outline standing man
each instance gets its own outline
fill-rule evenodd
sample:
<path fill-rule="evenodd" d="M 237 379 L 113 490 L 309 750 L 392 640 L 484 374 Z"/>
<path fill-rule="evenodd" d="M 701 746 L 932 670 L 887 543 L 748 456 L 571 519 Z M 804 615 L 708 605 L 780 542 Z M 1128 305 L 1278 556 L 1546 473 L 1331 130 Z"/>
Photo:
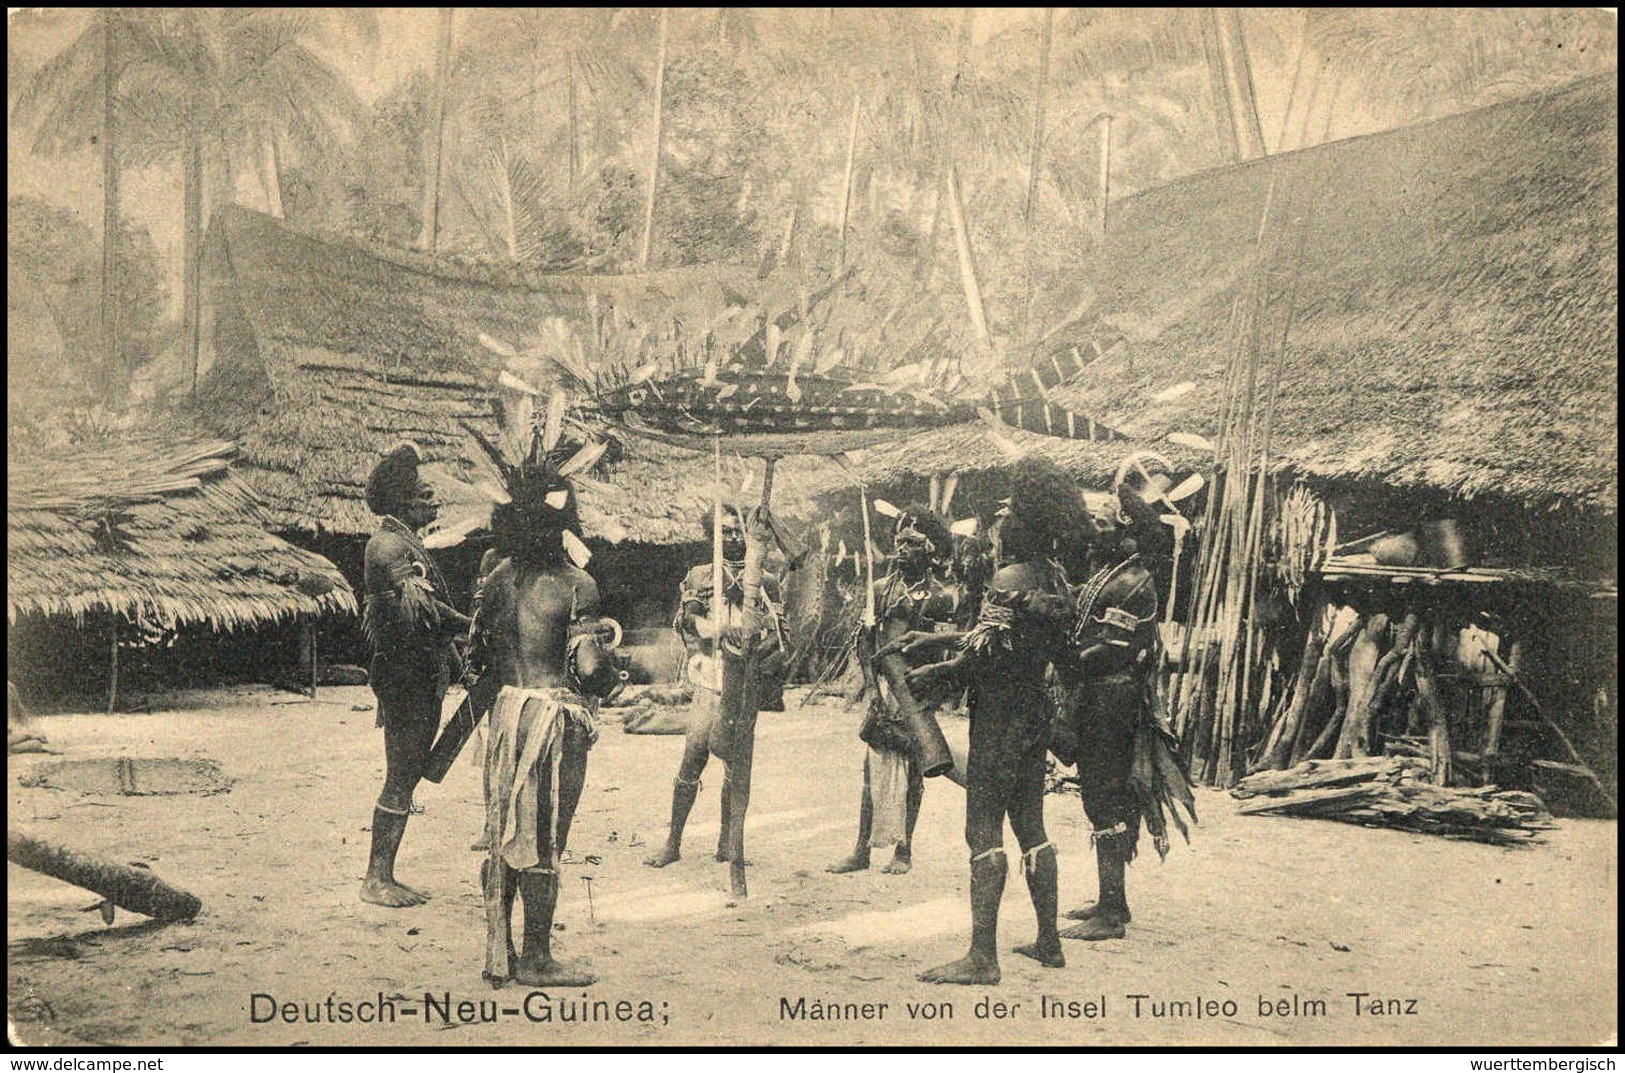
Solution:
<path fill-rule="evenodd" d="M 970 950 L 963 958 L 925 971 L 918 976 L 924 982 L 989 985 L 1000 981 L 996 944 L 997 917 L 1008 869 L 1003 832 L 1006 816 L 1017 839 L 1037 922 L 1036 941 L 1014 950 L 1051 968 L 1065 965 L 1057 930 L 1057 861 L 1043 823 L 1045 757 L 1054 709 L 1045 679 L 1051 664 L 1067 658 L 1073 608 L 1064 578 L 1053 558 L 1062 545 L 1094 530 L 1075 487 L 1058 465 L 1032 456 L 1016 464 L 1009 496 L 992 531 L 998 568 L 988 585 L 977 624 L 965 635 L 908 635 L 899 646 L 905 655 L 932 647 L 945 652 L 950 641 L 958 653 L 909 673 L 910 684 L 926 694 L 944 678 L 969 685 L 970 739 L 967 767 L 966 839 L 970 850 L 972 931 Z"/>
<path fill-rule="evenodd" d="M 419 478 L 420 453 L 414 444 L 404 443 L 388 452 L 368 476 L 365 493 L 369 509 L 381 518 L 380 529 L 367 543 L 364 555 L 365 601 L 363 627 L 372 651 L 369 681 L 377 699 L 379 725 L 385 730 L 386 780 L 374 810 L 368 871 L 359 895 L 364 902 L 390 907 L 421 905 L 429 896 L 395 879 L 395 860 L 439 721 L 442 702 L 457 658 L 451 640 L 468 628 L 469 619 L 452 608 L 446 580 L 416 534 L 438 516 L 432 492 Z"/>
<path fill-rule="evenodd" d="M 952 537 L 942 521 L 926 507 L 914 503 L 897 515 L 894 526 L 894 563 L 892 571 L 875 585 L 876 626 L 860 628 L 856 639 L 857 655 L 868 683 L 871 704 L 858 736 L 867 745 L 863 768 L 863 783 L 856 845 L 850 855 L 825 869 L 828 873 L 843 874 L 870 868 L 872 846 L 896 845 L 892 860 L 880 869 L 884 874 L 905 874 L 911 869 L 913 836 L 923 795 L 924 780 L 918 762 L 915 743 L 891 696 L 881 697 L 879 679 L 870 669 L 869 661 L 877 650 L 911 631 L 952 632 L 960 605 L 960 591 L 940 577 L 953 551 Z M 875 838 L 875 783 L 881 773 L 901 771 L 906 781 L 902 825 L 886 814 L 879 825 L 884 840 Z M 882 808 L 891 809 L 890 794 L 881 801 Z M 880 780 L 889 787 L 890 777 Z"/>
<path fill-rule="evenodd" d="M 573 455 L 575 444 L 520 466 L 509 479 L 511 501 L 493 509 L 492 530 L 500 562 L 484 581 L 471 642 L 471 658 L 504 684 L 493 706 L 485 764 L 486 842 L 489 854 L 481 869 L 488 929 L 485 978 L 496 988 L 512 979 L 533 987 L 585 987 L 597 979 L 592 972 L 554 960 L 551 950 L 552 925 L 560 889 L 559 864 L 584 784 L 588 751 L 597 739 L 595 718 L 599 700 L 615 691 L 623 679 L 613 650 L 620 628 L 599 615 L 599 593 L 594 579 L 570 560 L 565 543 L 580 530 L 573 487 L 558 471 L 558 460 Z M 523 903 L 523 946 L 516 953 L 512 939 L 512 914 L 516 893 Z"/>
<path fill-rule="evenodd" d="M 1076 687 L 1068 691 L 1073 711 L 1068 716 L 1078 748 L 1077 758 L 1083 808 L 1091 825 L 1099 885 L 1098 900 L 1065 915 L 1080 922 L 1061 933 L 1063 938 L 1097 941 L 1124 937 L 1131 915 L 1126 898 L 1125 867 L 1136 855 L 1142 816 L 1151 830 L 1160 856 L 1169 847 L 1163 817 L 1164 805 L 1177 824 L 1176 801 L 1194 815 L 1194 802 L 1176 755 L 1176 743 L 1161 721 L 1155 678 L 1161 653 L 1156 627 L 1160 604 L 1147 557 L 1165 548 L 1168 532 L 1155 509 L 1127 487 L 1118 493 L 1127 524 L 1106 547 L 1110 558 L 1079 590 L 1074 638 Z"/>
<path fill-rule="evenodd" d="M 668 838 L 662 850 L 643 861 L 649 867 L 662 868 L 680 859 L 682 833 L 701 786 L 701 776 L 709 761 L 711 735 L 720 714 L 718 638 L 744 652 L 758 645 L 757 675 L 768 687 L 757 692 L 761 696 L 772 694 L 772 684 L 782 682 L 785 665 L 779 579 L 764 571 L 758 605 L 763 626 L 756 638 L 743 637 L 743 575 L 748 544 L 746 531 L 736 510 L 725 506 L 721 513 L 724 622 L 712 622 L 713 564 L 704 562 L 692 568 L 683 580 L 674 625 L 689 656 L 685 671 L 694 689 L 683 755 L 674 784 Z M 714 860 L 727 863 L 731 788 L 725 778 L 722 799 L 722 815 Z M 702 530 L 710 537 L 714 516 L 709 510 L 703 517 Z"/>

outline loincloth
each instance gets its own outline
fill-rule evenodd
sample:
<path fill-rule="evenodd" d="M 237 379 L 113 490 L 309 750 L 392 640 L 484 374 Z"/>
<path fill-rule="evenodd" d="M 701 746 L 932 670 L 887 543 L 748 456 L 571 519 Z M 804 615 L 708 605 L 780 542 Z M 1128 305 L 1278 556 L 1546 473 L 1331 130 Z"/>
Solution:
<path fill-rule="evenodd" d="M 492 707 L 485 767 L 486 840 L 491 849 L 482 879 L 488 928 L 486 976 L 505 979 L 509 974 L 510 905 L 503 897 L 507 869 L 556 874 L 562 847 L 558 837 L 560 766 L 566 729 L 572 724 L 587 733 L 589 746 L 597 741 L 595 703 L 560 687 L 532 689 L 504 685 Z"/>
<path fill-rule="evenodd" d="M 551 861 L 541 861 L 538 821 L 544 813 L 556 822 L 557 770 L 566 726 L 572 722 L 587 733 L 590 744 L 597 742 L 595 704 L 563 688 L 524 689 L 505 685 L 492 706 L 485 768 L 486 832 L 493 853 L 507 866 L 518 870 L 555 867 L 562 848 L 549 836 L 544 841 L 551 846 Z M 539 800 L 544 785 L 549 790 L 549 801 Z"/>

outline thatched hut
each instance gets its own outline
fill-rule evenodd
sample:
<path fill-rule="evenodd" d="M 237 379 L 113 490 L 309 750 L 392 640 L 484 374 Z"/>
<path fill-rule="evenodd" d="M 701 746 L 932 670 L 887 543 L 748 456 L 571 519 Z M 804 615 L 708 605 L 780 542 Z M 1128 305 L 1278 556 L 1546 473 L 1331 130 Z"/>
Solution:
<path fill-rule="evenodd" d="M 703 268 L 624 276 L 543 275 L 515 267 L 460 264 L 301 233 L 268 216 L 233 207 L 218 215 L 205 244 L 203 370 L 195 419 L 214 433 L 242 443 L 242 474 L 265 499 L 273 529 L 330 557 L 358 580 L 361 546 L 377 526 L 362 498 L 367 471 L 384 450 L 406 438 L 420 445 L 431 464 L 427 476 L 444 498 L 466 497 L 467 460 L 474 451 L 464 424 L 496 436 L 493 396 L 503 360 L 480 341 L 482 335 L 525 349 L 547 318 L 564 318 L 587 348 L 589 364 L 608 360 L 593 341 L 627 334 L 627 325 L 647 326 L 651 337 L 715 320 L 719 309 L 745 301 L 756 280 L 748 269 Z M 627 436 L 601 487 L 582 497 L 582 515 L 607 605 L 629 628 L 669 622 L 677 581 L 699 553 L 698 518 L 710 500 L 715 465 L 708 454 Z M 779 468 L 774 502 L 787 517 L 810 517 L 809 480 L 818 462 L 788 458 Z M 467 584 L 482 547 L 479 535 L 445 559 L 453 585 Z M 723 457 L 723 486 L 739 490 L 751 466 L 745 459 Z"/>
<path fill-rule="evenodd" d="M 240 633 L 358 610 L 350 585 L 331 562 L 267 533 L 256 495 L 230 467 L 236 448 L 224 441 L 166 442 L 129 438 L 108 445 L 37 456 L 8 457 L 8 638 L 12 652 L 37 680 L 70 679 L 76 643 L 63 637 L 83 639 L 101 658 L 90 670 L 98 674 L 111 654 L 116 682 L 119 637 L 130 643 L 200 627 L 211 635 Z"/>
<path fill-rule="evenodd" d="M 1522 712 L 1537 755 L 1556 740 L 1540 711 L 1565 724 L 1610 785 L 1617 713 L 1614 650 L 1617 524 L 1617 76 L 1612 73 L 1558 90 L 1405 129 L 1342 141 L 1191 176 L 1114 204 L 1090 332 L 1114 343 L 1058 394 L 1060 400 L 1145 443 L 1183 432 L 1219 439 L 1237 340 L 1235 313 L 1265 307 L 1285 341 L 1268 458 L 1279 496 L 1297 479 L 1336 509 L 1341 543 L 1383 532 L 1452 533 L 1451 548 L 1422 548 L 1420 564 L 1370 562 L 1370 543 L 1309 571 L 1309 582 L 1365 614 L 1422 612 L 1442 668 L 1459 630 L 1492 612 L 1499 636 L 1522 641 L 1523 680 L 1544 705 Z M 1465 749 L 1486 777 L 1498 777 L 1496 735 L 1460 716 L 1473 710 L 1473 688 L 1448 683 L 1440 690 L 1460 689 L 1467 703 L 1433 728 L 1435 737 Z M 1282 649 L 1290 664 L 1305 643 L 1301 633 Z M 1293 234 L 1269 254 L 1271 228 Z M 1255 703 L 1282 704 L 1278 690 Z M 1489 689 L 1511 689 L 1505 673 Z M 1248 622 L 1271 611 L 1251 607 Z"/>
<path fill-rule="evenodd" d="M 1172 431 L 1218 436 L 1233 304 L 1256 273 L 1251 251 L 1272 186 L 1279 212 L 1300 214 L 1308 233 L 1293 272 L 1297 287 L 1271 448 L 1275 466 L 1331 490 L 1373 487 L 1560 515 L 1573 527 L 1610 529 L 1617 510 L 1617 76 L 1607 74 L 1560 90 L 1409 128 L 1323 145 L 1186 178 L 1114 204 L 1095 329 L 1123 339 L 1063 392 L 1064 400 L 1140 440 L 1158 441 Z"/>

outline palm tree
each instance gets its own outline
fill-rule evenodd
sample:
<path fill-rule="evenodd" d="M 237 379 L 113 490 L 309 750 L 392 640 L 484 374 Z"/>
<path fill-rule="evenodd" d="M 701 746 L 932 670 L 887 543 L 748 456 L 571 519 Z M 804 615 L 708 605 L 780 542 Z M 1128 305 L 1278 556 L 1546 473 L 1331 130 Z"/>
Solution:
<path fill-rule="evenodd" d="M 121 60 L 120 45 L 122 21 L 116 9 L 103 9 L 64 51 L 33 74 L 19 94 L 11 115 L 12 122 L 34 129 L 33 152 L 60 156 L 99 143 L 103 181 L 102 258 L 100 287 L 101 395 L 105 404 L 114 405 L 124 369 L 117 324 L 118 286 L 116 255 L 121 216 L 119 189 L 118 84 Z"/>
<path fill-rule="evenodd" d="M 312 52 L 305 41 L 334 27 L 333 18 L 365 35 L 377 32 L 368 12 L 323 13 L 306 9 L 146 9 L 128 13 L 125 24 L 134 55 L 128 72 L 130 110 L 143 117 L 142 137 L 129 145 L 132 157 L 147 164 L 180 159 L 183 171 L 183 356 L 196 392 L 201 328 L 201 258 L 207 199 L 217 207 L 235 200 L 238 165 L 246 160 L 258 163 L 267 192 L 278 189 L 281 177 L 272 170 L 286 152 L 317 159 L 333 150 L 363 109 L 353 87 Z"/>

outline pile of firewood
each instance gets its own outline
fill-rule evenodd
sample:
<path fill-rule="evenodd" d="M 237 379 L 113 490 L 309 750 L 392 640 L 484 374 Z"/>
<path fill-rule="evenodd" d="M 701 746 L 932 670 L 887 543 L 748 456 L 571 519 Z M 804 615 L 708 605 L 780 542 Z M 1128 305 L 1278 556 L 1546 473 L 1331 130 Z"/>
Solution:
<path fill-rule="evenodd" d="M 1466 839 L 1500 845 L 1522 845 L 1540 841 L 1538 833 L 1554 826 L 1544 804 L 1534 794 L 1483 788 L 1450 788 L 1433 784 L 1431 767 L 1423 761 L 1403 756 L 1344 760 L 1308 761 L 1288 771 L 1260 771 L 1240 781 L 1230 792 L 1244 802 L 1238 811 L 1245 815 L 1296 815 Z"/>

